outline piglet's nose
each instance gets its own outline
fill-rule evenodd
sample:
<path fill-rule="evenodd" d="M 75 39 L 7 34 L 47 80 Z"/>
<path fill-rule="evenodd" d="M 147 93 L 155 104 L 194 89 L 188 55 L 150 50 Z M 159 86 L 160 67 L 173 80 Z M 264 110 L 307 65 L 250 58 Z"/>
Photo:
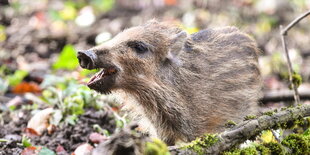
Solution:
<path fill-rule="evenodd" d="M 77 56 L 78 59 L 81 67 L 87 69 L 92 69 L 96 68 L 95 63 L 96 58 L 97 58 L 96 54 L 92 51 L 88 50 L 84 51 L 78 51 Z"/>

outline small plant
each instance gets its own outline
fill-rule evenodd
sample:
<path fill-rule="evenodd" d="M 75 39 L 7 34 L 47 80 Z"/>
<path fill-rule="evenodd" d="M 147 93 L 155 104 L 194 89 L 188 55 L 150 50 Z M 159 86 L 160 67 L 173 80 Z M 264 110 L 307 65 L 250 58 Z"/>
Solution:
<path fill-rule="evenodd" d="M 87 86 L 79 84 L 76 80 L 69 78 L 61 78 L 52 76 L 50 77 L 46 77 L 41 86 L 46 89 L 42 93 L 41 100 L 59 109 L 59 111 L 52 117 L 57 120 L 52 122 L 58 123 L 62 121 L 69 124 L 74 125 L 78 119 L 78 116 L 84 113 L 84 108 L 88 107 L 101 108 L 96 104 L 98 96 L 90 90 Z"/>
<path fill-rule="evenodd" d="M 27 147 L 28 147 L 32 146 L 31 141 L 29 138 L 24 135 L 23 134 L 22 141 L 22 146 L 26 148 Z"/>

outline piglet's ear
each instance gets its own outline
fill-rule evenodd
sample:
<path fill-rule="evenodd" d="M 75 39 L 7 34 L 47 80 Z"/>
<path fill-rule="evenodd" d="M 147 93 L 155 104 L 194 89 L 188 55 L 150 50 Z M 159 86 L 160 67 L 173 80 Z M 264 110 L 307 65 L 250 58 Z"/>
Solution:
<path fill-rule="evenodd" d="M 180 32 L 172 37 L 169 51 L 168 52 L 167 58 L 171 60 L 177 59 L 178 56 L 181 52 L 187 39 L 187 33 L 185 31 L 181 31 L 183 32 Z"/>

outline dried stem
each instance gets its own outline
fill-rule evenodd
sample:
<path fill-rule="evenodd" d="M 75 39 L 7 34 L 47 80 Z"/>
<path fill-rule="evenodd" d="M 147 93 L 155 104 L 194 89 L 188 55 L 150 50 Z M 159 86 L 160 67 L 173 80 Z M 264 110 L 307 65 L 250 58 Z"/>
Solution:
<path fill-rule="evenodd" d="M 287 60 L 287 64 L 289 76 L 289 80 L 290 84 L 294 91 L 295 106 L 296 105 L 300 103 L 300 99 L 296 84 L 293 81 L 293 77 L 292 75 L 294 72 L 292 68 L 292 66 L 291 61 L 289 56 L 285 38 L 287 34 L 287 31 L 286 33 L 282 33 L 282 25 L 280 25 L 281 35 L 282 45 L 285 51 L 286 58 Z"/>
<path fill-rule="evenodd" d="M 287 46 L 286 43 L 286 39 L 285 39 L 289 30 L 293 27 L 303 19 L 309 15 L 310 15 L 310 9 L 309 11 L 303 14 L 295 19 L 287 26 L 283 29 L 282 25 L 280 25 L 280 31 L 282 43 L 283 48 L 284 48 L 287 61 L 288 70 L 289 74 L 289 78 L 290 84 L 292 87 L 294 91 L 294 94 L 295 104 L 299 104 L 300 103 L 300 99 L 299 94 L 297 89 L 297 85 L 293 82 L 293 78 L 292 74 L 294 73 L 288 52 Z"/>
<path fill-rule="evenodd" d="M 310 10 L 305 13 L 301 15 L 295 19 L 287 26 L 282 30 L 281 31 L 281 35 L 287 35 L 288 31 L 303 19 L 309 15 L 310 15 Z"/>

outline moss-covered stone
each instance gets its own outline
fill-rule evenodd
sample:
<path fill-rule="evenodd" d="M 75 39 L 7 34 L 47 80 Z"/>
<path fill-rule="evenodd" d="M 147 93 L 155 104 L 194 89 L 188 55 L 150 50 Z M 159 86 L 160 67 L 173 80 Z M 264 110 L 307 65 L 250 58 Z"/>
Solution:
<path fill-rule="evenodd" d="M 205 151 L 204 150 L 216 143 L 219 139 L 218 139 L 217 135 L 211 134 L 206 134 L 202 137 L 196 138 L 195 140 L 184 146 L 183 147 L 184 149 L 188 149 L 192 150 L 198 154 L 201 155 L 205 154 Z"/>
<path fill-rule="evenodd" d="M 282 144 L 287 147 L 292 151 L 292 154 L 310 154 L 310 136 L 306 136 L 301 134 L 291 134 L 286 137 L 285 138 L 281 143 Z"/>

